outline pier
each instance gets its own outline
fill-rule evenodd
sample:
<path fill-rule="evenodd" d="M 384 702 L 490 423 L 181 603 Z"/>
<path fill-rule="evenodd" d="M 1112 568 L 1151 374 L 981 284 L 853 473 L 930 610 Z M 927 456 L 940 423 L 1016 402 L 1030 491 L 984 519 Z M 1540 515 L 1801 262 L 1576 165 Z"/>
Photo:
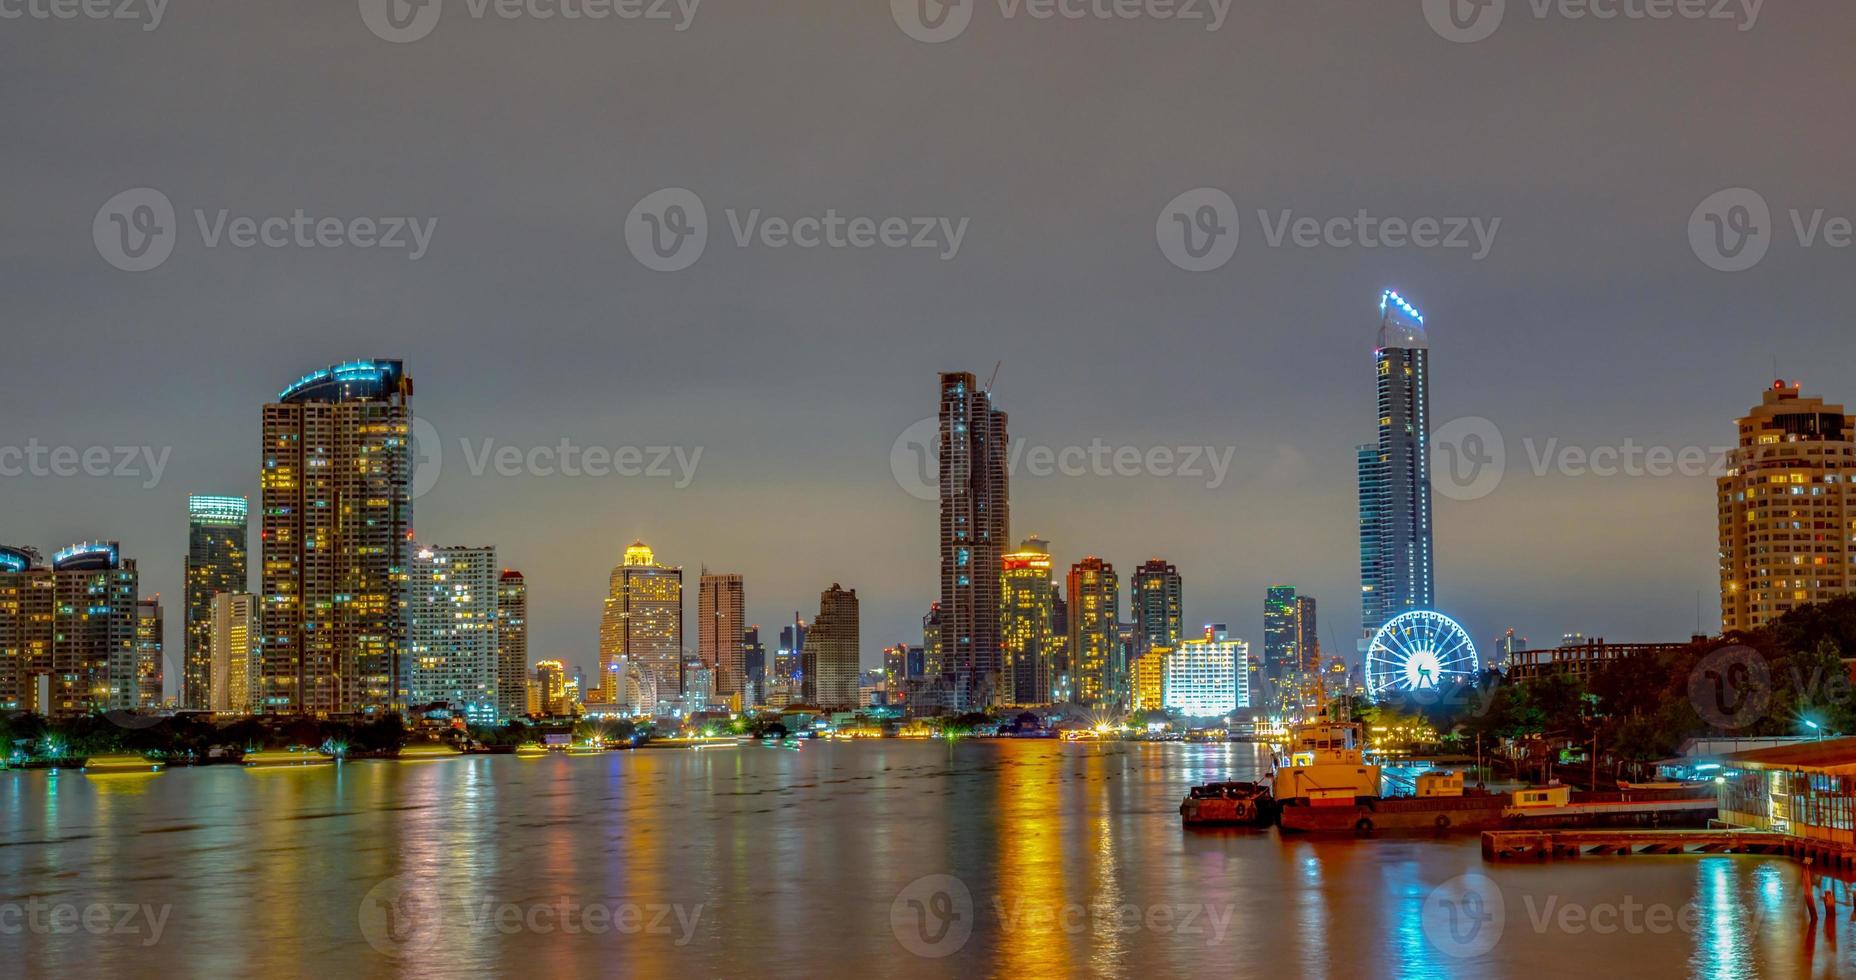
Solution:
<path fill-rule="evenodd" d="M 1734 829 L 1688 830 L 1624 830 L 1503 830 L 1482 832 L 1482 854 L 1486 861 L 1546 860 L 1594 856 L 1745 854 L 1801 856 L 1811 854 L 1821 866 L 1829 868 L 1849 868 L 1853 851 L 1770 831 Z"/>

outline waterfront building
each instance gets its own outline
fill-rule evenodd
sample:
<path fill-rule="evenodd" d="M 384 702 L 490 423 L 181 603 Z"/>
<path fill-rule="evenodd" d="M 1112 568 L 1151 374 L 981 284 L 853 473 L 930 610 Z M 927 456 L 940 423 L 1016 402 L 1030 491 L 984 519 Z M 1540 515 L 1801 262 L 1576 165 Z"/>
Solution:
<path fill-rule="evenodd" d="M 1017 705 L 1037 705 L 1051 702 L 1051 669 L 1056 650 L 1056 635 L 1053 631 L 1056 591 L 1048 542 L 1034 536 L 1026 538 L 1018 549 L 1002 557 L 1001 592 L 1001 634 L 1007 702 Z"/>
<path fill-rule="evenodd" d="M 1136 657 L 1130 667 L 1130 683 L 1131 693 L 1130 710 L 1137 713 L 1146 711 L 1165 710 L 1165 686 L 1168 661 L 1176 651 L 1166 647 L 1151 647 Z"/>
<path fill-rule="evenodd" d="M 932 603 L 930 608 L 923 618 L 923 643 L 925 671 L 928 676 L 938 677 L 945 672 L 941 652 L 941 604 L 937 601 Z"/>
<path fill-rule="evenodd" d="M 188 496 L 189 547 L 185 565 L 185 588 L 183 618 L 183 657 L 180 684 L 180 704 L 196 710 L 210 707 L 212 599 L 220 593 L 248 593 L 248 502 L 245 497 L 192 495 Z"/>
<path fill-rule="evenodd" d="M 411 444 L 411 379 L 398 360 L 348 362 L 312 372 L 286 387 L 262 414 L 260 593 L 262 597 L 259 710 L 271 714 L 375 714 L 399 709 L 404 700 L 398 688 L 406 639 L 406 590 L 411 560 L 413 448 Z"/>
<path fill-rule="evenodd" d="M 960 710 L 985 710 L 1002 689 L 1003 658 L 1000 640 L 1000 578 L 1003 552 L 1009 541 L 1009 493 L 1007 415 L 994 408 L 990 392 L 979 388 L 972 373 L 951 372 L 940 375 L 938 488 L 939 492 L 940 613 L 939 654 L 942 670 L 953 673 Z"/>
<path fill-rule="evenodd" d="M 1184 637 L 1182 621 L 1183 583 L 1176 567 L 1157 557 L 1139 566 L 1133 573 L 1130 584 L 1131 615 L 1135 626 L 1135 657 L 1154 646 L 1176 648 Z"/>
<path fill-rule="evenodd" d="M 714 695 L 726 699 L 741 695 L 747 676 L 743 654 L 743 638 L 746 627 L 743 577 L 738 574 L 710 573 L 703 569 L 699 577 L 698 627 L 699 637 L 698 655 L 703 668 L 714 678 Z"/>
<path fill-rule="evenodd" d="M 1722 627 L 1724 633 L 1756 631 L 1798 607 L 1856 593 L 1856 469 L 1856 416 L 1847 415 L 1843 406 L 1803 396 L 1800 385 L 1776 381 L 1738 425 L 1737 445 L 1729 455 L 1726 474 L 1717 479 Z"/>
<path fill-rule="evenodd" d="M 256 596 L 248 593 L 220 592 L 212 597 L 208 621 L 209 687 L 207 709 L 217 712 L 243 715 L 255 713 L 254 697 L 259 688 L 259 672 L 260 604 Z"/>
<path fill-rule="evenodd" d="M 1387 622 L 1406 611 L 1435 609 L 1429 403 L 1429 350 L 1423 314 L 1395 291 L 1382 293 L 1376 354 L 1377 442 L 1358 449 L 1363 628 L 1367 640 Z"/>
<path fill-rule="evenodd" d="M 1719 756 L 1717 781 L 1720 819 L 1732 826 L 1782 833 L 1847 849 L 1856 845 L 1856 737 L 1843 737 L 1762 748 Z"/>
<path fill-rule="evenodd" d="M 652 686 L 660 699 L 676 700 L 682 692 L 682 568 L 659 564 L 652 549 L 639 540 L 625 550 L 621 563 L 611 571 L 600 635 L 600 701 L 622 701 L 620 688 L 627 664 L 635 664 L 652 675 Z"/>
<path fill-rule="evenodd" d="M 497 649 L 496 684 L 496 702 L 499 719 L 505 722 L 527 714 L 528 614 L 528 595 L 525 578 L 520 571 L 502 570 L 497 587 L 496 637 Z"/>
<path fill-rule="evenodd" d="M 1210 624 L 1201 637 L 1183 641 L 1165 660 L 1164 683 L 1164 706 L 1190 718 L 1223 717 L 1241 707 L 1250 707 L 1250 702 L 1243 667 L 1249 661 L 1249 643 L 1230 637 L 1225 624 Z"/>
<path fill-rule="evenodd" d="M 568 691 L 569 681 L 564 663 L 559 660 L 547 659 L 534 663 L 536 684 L 539 695 L 539 714 L 546 717 L 563 717 L 572 714 Z"/>
<path fill-rule="evenodd" d="M 38 551 L 28 548 L 0 546 L 0 710 L 40 710 L 37 677 L 49 678 L 52 636 L 48 626 L 51 620 L 54 585 Z"/>
<path fill-rule="evenodd" d="M 1117 690 L 1121 688 L 1126 666 L 1120 659 L 1119 581 L 1112 564 L 1094 556 L 1088 556 L 1071 566 L 1066 581 L 1069 624 L 1069 655 L 1077 703 L 1093 706 L 1114 705 Z"/>
<path fill-rule="evenodd" d="M 138 710 L 155 710 L 162 706 L 164 682 L 163 660 L 164 620 L 159 594 L 138 601 L 136 608 L 136 683 L 133 706 Z"/>
<path fill-rule="evenodd" d="M 136 562 L 121 557 L 119 545 L 111 540 L 76 544 L 56 552 L 47 566 L 35 549 L 0 546 L 0 704 L 54 718 L 70 718 L 100 711 L 137 709 L 141 698 L 139 631 L 142 619 Z"/>
<path fill-rule="evenodd" d="M 846 590 L 835 583 L 821 594 L 819 614 L 808 631 L 802 655 L 802 694 L 804 701 L 827 710 L 857 707 L 860 629 L 858 597 L 855 590 Z"/>
<path fill-rule="evenodd" d="M 1297 590 L 1294 586 L 1272 585 L 1267 589 L 1264 622 L 1263 662 L 1264 688 L 1260 693 L 1264 704 L 1274 707 L 1285 701 L 1287 692 L 1293 685 L 1293 675 L 1301 660 L 1296 628 Z"/>
<path fill-rule="evenodd" d="M 760 638 L 760 627 L 756 623 L 744 629 L 742 639 L 742 656 L 744 680 L 744 707 L 754 707 L 763 704 L 766 695 L 767 667 L 766 649 Z"/>
<path fill-rule="evenodd" d="M 1299 658 L 1298 669 L 1312 675 L 1320 672 L 1322 659 L 1322 650 L 1319 638 L 1318 605 L 1314 596 L 1298 595 L 1295 602 L 1294 628 L 1295 646 Z"/>
<path fill-rule="evenodd" d="M 496 618 L 500 603 L 500 575 L 494 547 L 423 546 L 413 556 L 409 616 L 409 651 L 404 685 L 408 705 L 419 707 L 445 705 L 474 724 L 493 724 L 498 718 L 499 643 Z"/>

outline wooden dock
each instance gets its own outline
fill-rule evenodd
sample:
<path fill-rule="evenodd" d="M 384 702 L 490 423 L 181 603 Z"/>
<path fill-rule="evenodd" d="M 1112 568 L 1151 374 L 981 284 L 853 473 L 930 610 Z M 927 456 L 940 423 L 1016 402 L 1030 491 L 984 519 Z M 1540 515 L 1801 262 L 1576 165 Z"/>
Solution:
<path fill-rule="evenodd" d="M 1544 860 L 1593 856 L 1742 854 L 1789 855 L 1798 838 L 1765 831 L 1739 830 L 1503 830 L 1482 832 L 1482 854 L 1486 861 Z"/>

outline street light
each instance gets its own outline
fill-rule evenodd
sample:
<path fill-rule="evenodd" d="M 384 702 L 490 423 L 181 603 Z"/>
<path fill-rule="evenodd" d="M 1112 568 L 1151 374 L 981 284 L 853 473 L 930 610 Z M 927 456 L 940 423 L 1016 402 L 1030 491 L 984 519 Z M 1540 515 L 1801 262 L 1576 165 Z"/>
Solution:
<path fill-rule="evenodd" d="M 1816 740 L 1821 741 L 1823 737 L 1823 731 L 1821 727 L 1817 722 L 1808 719 L 1804 719 L 1804 724 L 1810 729 L 1817 733 Z"/>

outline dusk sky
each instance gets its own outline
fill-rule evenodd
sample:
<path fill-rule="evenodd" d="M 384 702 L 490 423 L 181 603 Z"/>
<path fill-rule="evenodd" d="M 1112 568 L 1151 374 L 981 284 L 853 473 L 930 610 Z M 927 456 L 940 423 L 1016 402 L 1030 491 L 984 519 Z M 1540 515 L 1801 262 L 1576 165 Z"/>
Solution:
<path fill-rule="evenodd" d="M 412 406 L 442 440 L 442 471 L 414 508 L 421 541 L 493 546 L 531 583 L 531 653 L 592 667 L 608 571 L 635 537 L 686 570 L 689 647 L 699 566 L 745 575 L 749 616 L 772 649 L 779 625 L 837 581 L 861 596 L 863 663 L 896 641 L 921 643 L 920 617 L 937 594 L 936 507 L 897 485 L 891 451 L 910 426 L 935 412 L 939 370 L 999 371 L 994 397 L 1024 447 L 1206 447 L 1231 459 L 1228 475 L 1034 475 L 1022 461 L 1012 483 L 1012 537 L 1048 537 L 1060 566 L 1097 554 L 1127 575 L 1145 558 L 1163 556 L 1183 573 L 1188 627 L 1219 620 L 1260 649 L 1265 587 L 1286 582 L 1320 598 L 1324 647 L 1352 658 L 1360 617 L 1354 446 L 1374 437 L 1373 356 L 1381 289 L 1398 288 L 1429 318 L 1433 423 L 1486 417 L 1504 440 L 1508 469 L 1491 494 L 1436 502 L 1438 603 L 1485 645 L 1510 625 L 1543 646 L 1570 630 L 1622 641 L 1683 640 L 1719 627 L 1714 487 L 1711 476 L 1597 476 L 1534 461 L 1558 447 L 1722 447 L 1777 372 L 1832 402 L 1856 402 L 1856 249 L 1847 247 L 1856 169 L 1856 7 L 1838 0 L 1722 7 L 1737 20 L 1590 20 L 1512 0 L 1492 37 L 1462 44 L 1432 26 L 1421 2 L 1235 2 L 1224 21 L 1037 19 L 1015 3 L 979 0 L 962 35 L 937 44 L 911 38 L 887 2 L 702 0 L 690 21 L 505 18 L 449 0 L 430 35 L 404 44 L 377 37 L 352 0 L 289 4 L 173 1 L 153 31 L 143 22 L 17 18 L 0 23 L 5 324 L 0 446 L 151 447 L 166 469 L 127 477 L 0 476 L 0 542 L 50 550 L 83 538 L 116 538 L 166 605 L 170 692 L 177 689 L 188 493 L 257 495 L 260 406 L 305 371 L 352 358 L 403 358 L 417 386 Z M 290 216 L 413 219 L 431 230 L 426 249 L 236 245 L 212 234 L 218 218 Z M 472 473 L 485 439 L 494 447 L 682 447 L 692 478 Z M 957 247 L 786 248 L 733 232 L 756 217 L 931 218 L 933 235 L 965 224 Z M 1281 218 L 1356 218 L 1475 219 L 1494 233 L 1486 250 L 1270 241 Z M 627 214 L 660 188 L 688 188 L 707 206 L 703 256 L 680 272 L 649 269 L 627 246 Z M 100 207 L 135 188 L 157 189 L 175 208 L 178 241 L 157 268 L 123 272 L 99 248 Z M 1199 187 L 1228 192 L 1239 216 L 1236 255 L 1211 272 L 1182 270 L 1160 245 L 1170 201 Z M 1705 200 L 1741 187 L 1769 205 L 1765 259 L 1744 272 L 1717 271 L 1689 232 Z"/>

